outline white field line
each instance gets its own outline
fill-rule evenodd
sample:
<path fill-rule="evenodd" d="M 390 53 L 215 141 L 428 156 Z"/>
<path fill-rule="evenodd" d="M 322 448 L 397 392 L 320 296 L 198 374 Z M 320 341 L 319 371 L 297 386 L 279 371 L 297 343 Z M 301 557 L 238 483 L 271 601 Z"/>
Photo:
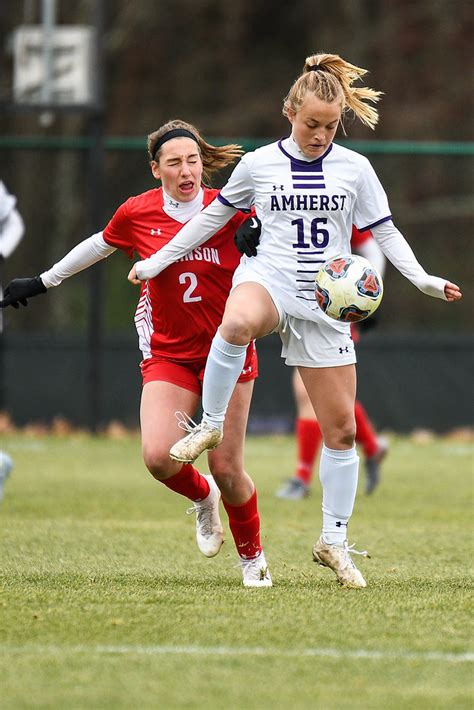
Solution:
<path fill-rule="evenodd" d="M 312 648 L 288 649 L 273 647 L 236 647 L 218 646 L 214 647 L 198 646 L 172 646 L 156 645 L 152 646 L 130 645 L 78 645 L 72 646 L 27 644 L 22 646 L 16 646 L 0 645 L 0 655 L 35 654 L 48 655 L 83 654 L 104 654 L 161 656 L 166 655 L 213 656 L 235 656 L 297 658 L 314 657 L 322 657 L 338 659 L 387 660 L 414 661 L 430 661 L 460 663 L 470 662 L 474 661 L 474 652 L 450 652 L 428 651 L 423 652 L 370 650 L 361 649 L 351 650 L 344 650 L 329 648 Z"/>

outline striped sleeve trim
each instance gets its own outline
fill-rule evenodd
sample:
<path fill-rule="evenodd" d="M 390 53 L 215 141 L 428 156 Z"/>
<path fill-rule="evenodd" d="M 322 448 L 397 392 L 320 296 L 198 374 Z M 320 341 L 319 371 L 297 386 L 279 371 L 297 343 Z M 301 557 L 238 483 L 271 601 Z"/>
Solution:
<path fill-rule="evenodd" d="M 388 216 L 381 219 L 375 222 L 363 227 L 358 227 L 359 232 L 365 232 L 372 229 L 377 226 L 388 221 L 392 220 L 392 215 L 388 215 Z"/>

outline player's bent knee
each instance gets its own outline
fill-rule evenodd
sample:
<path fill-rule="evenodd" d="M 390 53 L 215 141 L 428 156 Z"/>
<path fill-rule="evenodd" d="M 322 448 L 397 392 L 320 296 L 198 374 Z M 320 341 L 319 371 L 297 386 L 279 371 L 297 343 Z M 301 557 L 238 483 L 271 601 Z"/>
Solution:
<path fill-rule="evenodd" d="M 243 345 L 249 343 L 254 336 L 254 329 L 248 318 L 245 314 L 235 313 L 225 318 L 219 329 L 222 338 L 228 342 L 237 345 Z"/>
<path fill-rule="evenodd" d="M 159 480 L 167 478 L 177 472 L 176 470 L 177 466 L 169 457 L 169 451 L 160 449 L 148 448 L 144 447 L 142 451 L 144 463 L 151 474 L 155 479 Z"/>

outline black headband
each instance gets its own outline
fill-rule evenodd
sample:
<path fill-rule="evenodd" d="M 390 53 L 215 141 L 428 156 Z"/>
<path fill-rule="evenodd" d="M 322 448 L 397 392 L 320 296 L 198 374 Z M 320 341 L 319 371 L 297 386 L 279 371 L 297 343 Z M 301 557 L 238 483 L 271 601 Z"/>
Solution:
<path fill-rule="evenodd" d="M 178 137 L 187 137 L 193 140 L 198 143 L 197 137 L 190 131 L 184 128 L 178 128 L 170 130 L 160 137 L 154 147 L 152 155 L 152 160 L 154 160 L 157 153 L 164 143 L 173 138 Z"/>
<path fill-rule="evenodd" d="M 320 65 L 311 65 L 313 66 L 309 67 L 307 71 L 326 71 L 325 67 L 324 67 Z"/>

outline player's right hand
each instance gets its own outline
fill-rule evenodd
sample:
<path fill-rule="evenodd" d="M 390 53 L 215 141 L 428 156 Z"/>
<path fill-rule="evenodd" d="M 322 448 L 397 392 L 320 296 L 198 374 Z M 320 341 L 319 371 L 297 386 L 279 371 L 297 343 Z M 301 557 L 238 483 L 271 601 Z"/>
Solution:
<path fill-rule="evenodd" d="M 261 226 L 261 222 L 256 216 L 252 216 L 242 223 L 235 233 L 234 240 L 235 244 L 240 253 L 250 257 L 257 255 L 257 247 L 260 241 Z"/>
<path fill-rule="evenodd" d="M 459 300 L 463 297 L 459 287 L 455 284 L 451 282 L 447 281 L 445 285 L 444 291 L 447 302 L 451 302 Z"/>
<path fill-rule="evenodd" d="M 135 285 L 139 285 L 142 283 L 141 282 L 138 278 L 136 272 L 136 266 L 134 265 L 130 271 L 127 277 L 127 280 L 131 283 Z"/>
<path fill-rule="evenodd" d="M 47 290 L 39 276 L 32 278 L 20 278 L 12 280 L 5 289 L 3 299 L 0 303 L 0 307 L 4 308 L 10 305 L 18 310 L 20 304 L 27 307 L 28 303 L 27 299 L 42 293 L 46 293 Z"/>

